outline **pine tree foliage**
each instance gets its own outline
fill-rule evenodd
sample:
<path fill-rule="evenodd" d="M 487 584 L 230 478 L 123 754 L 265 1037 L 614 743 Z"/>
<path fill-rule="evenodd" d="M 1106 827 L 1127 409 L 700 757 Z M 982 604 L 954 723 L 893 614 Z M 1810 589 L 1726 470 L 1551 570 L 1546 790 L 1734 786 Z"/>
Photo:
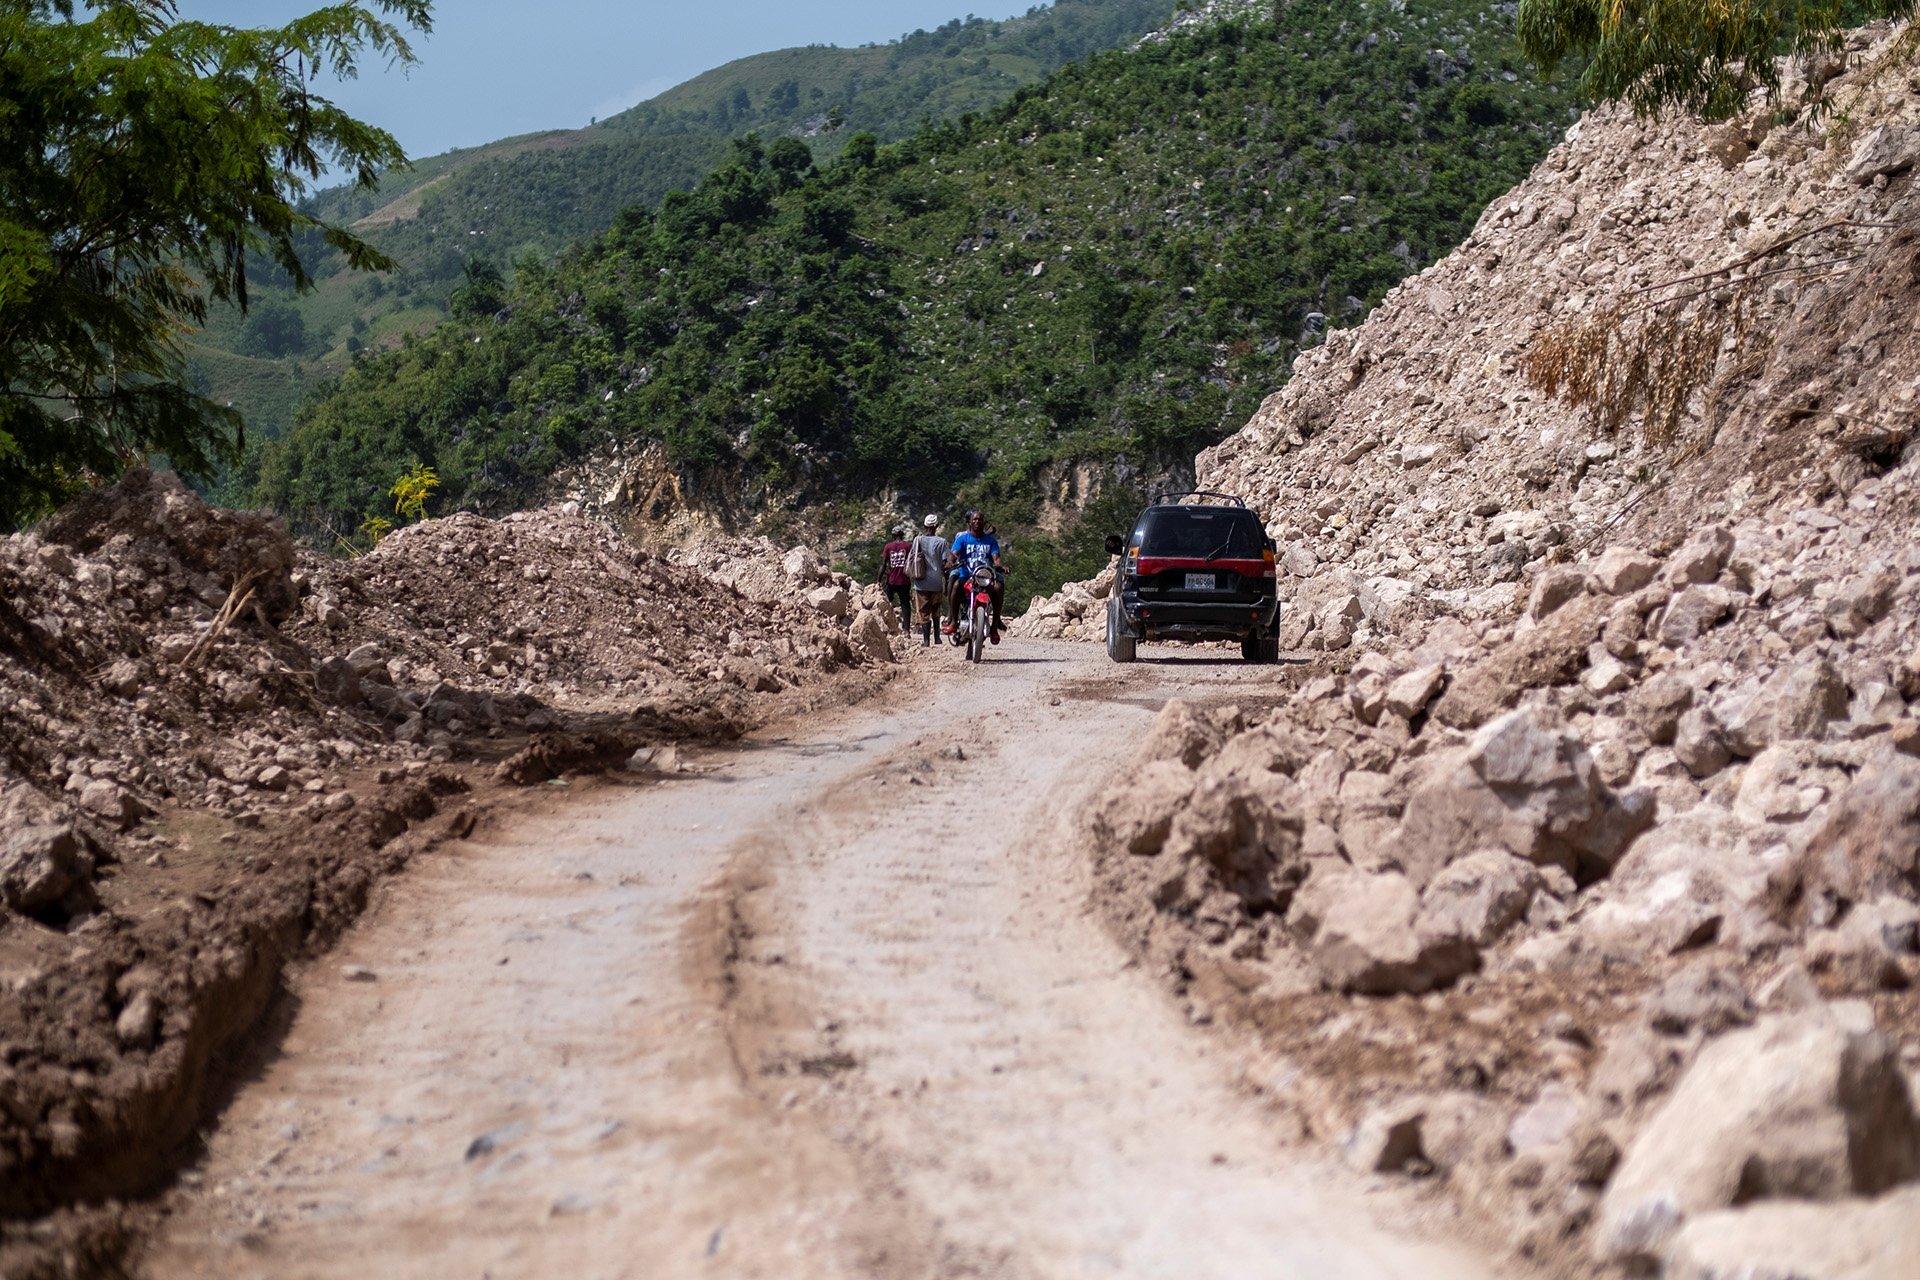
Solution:
<path fill-rule="evenodd" d="M 367 181 L 405 158 L 392 136 L 355 120 L 311 90 L 316 75 L 350 76 L 364 54 L 411 62 L 407 31 L 430 29 L 428 0 L 385 0 L 328 6 L 277 29 L 241 30 L 180 20 L 172 0 L 10 0 L 0 7 L 0 527 L 31 518 L 79 486 L 158 451 L 188 473 L 205 475 L 239 451 L 239 418 L 186 387 L 179 344 L 184 328 L 203 322 L 213 301 L 247 305 L 249 262 L 262 255 L 299 285 L 308 281 L 296 244 L 312 234 L 358 265 L 377 268 L 385 258 L 352 234 L 303 214 L 295 203 L 328 163 Z"/>
<path fill-rule="evenodd" d="M 1626 100 L 1644 115 L 1675 107 L 1713 120 L 1742 112 L 1752 91 L 1761 90 L 1776 104 L 1784 91 L 1781 58 L 1789 54 L 1804 69 L 1839 47 L 1846 27 L 1874 17 L 1911 17 L 1915 0 L 1672 0 L 1519 0 L 1518 33 L 1522 50 L 1550 72 L 1567 60 L 1584 60 L 1580 89 L 1595 100 Z M 1817 95 L 1823 81 L 1815 74 L 1801 77 L 1807 96 Z"/>

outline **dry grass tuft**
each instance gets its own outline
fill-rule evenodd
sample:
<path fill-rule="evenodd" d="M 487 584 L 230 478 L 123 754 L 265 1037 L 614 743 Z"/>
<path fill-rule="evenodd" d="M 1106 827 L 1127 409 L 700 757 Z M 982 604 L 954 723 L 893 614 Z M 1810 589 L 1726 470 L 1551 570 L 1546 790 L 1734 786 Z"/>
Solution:
<path fill-rule="evenodd" d="M 1644 444 L 1669 449 L 1680 439 L 1689 411 L 1711 402 L 1715 385 L 1733 370 L 1721 366 L 1746 367 L 1757 354 L 1752 349 L 1755 293 L 1742 285 L 1731 285 L 1711 292 L 1649 307 L 1613 305 L 1539 332 L 1520 362 L 1529 383 L 1547 394 L 1585 412 L 1596 435 L 1616 435 L 1636 421 Z"/>

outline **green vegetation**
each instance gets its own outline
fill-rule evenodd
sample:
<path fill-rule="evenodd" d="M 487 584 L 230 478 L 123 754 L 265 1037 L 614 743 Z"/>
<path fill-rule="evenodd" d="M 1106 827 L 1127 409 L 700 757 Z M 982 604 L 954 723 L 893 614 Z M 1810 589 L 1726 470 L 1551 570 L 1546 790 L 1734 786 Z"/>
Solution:
<path fill-rule="evenodd" d="M 1915 0 L 1728 0 L 1724 3 L 1671 4 L 1653 0 L 1520 0 L 1518 18 L 1521 48 L 1550 72 L 1564 60 L 1577 56 L 1585 61 L 1579 89 L 1596 99 L 1625 99 L 1644 115 L 1674 107 L 1716 120 L 1744 110 L 1749 93 L 1758 87 L 1777 105 L 1782 88 L 1780 57 L 1791 53 L 1805 63 L 1840 49 L 1845 28 L 1878 17 L 1911 17 Z M 1825 80 L 1811 75 L 1802 83 L 1809 99 L 1817 98 Z"/>
<path fill-rule="evenodd" d="M 914 506 L 983 501 L 1022 549 L 1022 593 L 1086 566 L 1104 525 L 1041 541 L 1030 533 L 1067 466 L 1088 459 L 1120 479 L 1181 462 L 1241 423 L 1327 325 L 1352 324 L 1395 282 L 1459 242 L 1485 203 L 1524 175 L 1569 119 L 1567 91 L 1528 75 L 1501 20 L 1462 0 L 1402 8 L 1388 0 L 1297 0 L 1272 21 L 1226 23 L 1069 67 L 991 112 L 928 128 L 894 146 L 857 134 L 824 172 L 797 139 L 735 142 L 728 161 L 690 192 L 624 211 L 608 231 L 550 264 L 528 259 L 461 305 L 462 318 L 393 352 L 362 356 L 284 441 L 260 449 L 245 476 L 252 497 L 287 511 L 301 529 L 352 528 L 379 503 L 380 479 L 417 462 L 437 468 L 445 505 L 502 511 L 530 500 L 557 464 L 614 441 L 659 443 L 695 485 L 711 481 L 760 511 L 893 490 Z"/>
<path fill-rule="evenodd" d="M 397 479 L 387 492 L 394 500 L 394 512 L 405 519 L 417 522 L 426 518 L 426 504 L 439 485 L 439 480 L 433 468 L 417 464 Z"/>
<path fill-rule="evenodd" d="M 397 276 L 368 278 L 316 243 L 305 257 L 319 289 L 295 299 L 284 277 L 265 272 L 255 281 L 260 295 L 296 308 L 304 320 L 303 342 L 285 345 L 284 359 L 303 362 L 310 376 L 343 366 L 351 339 L 357 349 L 430 326 L 447 314 L 448 298 L 475 257 L 506 265 L 532 253 L 548 259 L 579 239 L 602 231 L 630 204 L 656 205 L 669 191 L 690 189 L 726 158 L 729 140 L 754 131 L 765 137 L 798 136 L 821 162 L 835 157 L 847 136 L 866 131 L 886 142 L 905 137 L 925 123 L 991 107 L 1069 61 L 1134 40 L 1164 20 L 1173 0 L 1063 0 L 1001 23 L 971 18 L 908 34 L 891 44 L 846 49 L 821 45 L 762 54 L 727 64 L 589 128 L 533 134 L 437 156 L 384 174 L 378 191 L 347 187 L 319 192 L 310 205 L 315 216 L 353 228 L 400 264 Z M 256 399 L 250 385 L 213 382 L 212 393 L 235 402 L 255 434 L 279 435 L 290 421 L 279 398 Z M 199 339 L 199 349 L 256 356 L 260 343 L 228 323 L 216 323 Z"/>
<path fill-rule="evenodd" d="M 427 0 L 374 0 L 368 5 L 336 5 L 274 30 L 238 32 L 173 19 L 172 6 L 143 0 L 23 0 L 0 11 L 0 409 L 0 527 L 31 519 L 94 477 L 110 477 L 131 461 L 162 451 L 184 472 L 203 475 L 239 451 L 239 415 L 190 388 L 175 334 L 206 319 L 212 300 L 247 311 L 250 261 L 261 250 L 295 289 L 309 282 L 296 249 L 319 242 L 359 269 L 381 266 L 383 256 L 354 235 L 297 210 L 294 203 L 326 157 L 370 184 L 377 169 L 405 159 L 391 136 L 357 122 L 311 92 L 309 77 L 323 68 L 349 75 L 362 51 L 410 62 L 403 27 L 429 29 Z M 262 308 L 244 320 L 249 342 L 266 352 L 305 341 L 295 317 Z"/>

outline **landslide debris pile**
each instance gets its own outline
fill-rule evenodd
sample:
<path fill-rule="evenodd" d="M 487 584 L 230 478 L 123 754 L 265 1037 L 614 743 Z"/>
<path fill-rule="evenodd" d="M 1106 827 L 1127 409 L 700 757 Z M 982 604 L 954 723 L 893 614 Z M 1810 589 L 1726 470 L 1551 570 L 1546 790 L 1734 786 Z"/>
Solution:
<path fill-rule="evenodd" d="M 330 657 L 316 669 L 332 696 L 402 720 L 399 736 L 412 741 L 434 734 L 433 725 L 463 715 L 462 707 L 407 707 L 404 686 L 428 691 L 450 683 L 494 701 L 536 698 L 571 707 L 685 709 L 716 705 L 735 713 L 748 694 L 781 692 L 862 659 L 889 657 L 858 629 L 850 645 L 844 587 L 839 614 L 812 606 L 800 586 L 747 597 L 733 583 L 756 568 L 713 555 L 703 561 L 725 577 L 632 546 L 570 505 L 487 520 L 467 512 L 401 529 L 357 560 L 305 560 L 309 588 L 303 618 L 290 633 Z M 751 548 L 778 575 L 785 557 L 800 561 L 811 591 L 819 564 L 805 547 L 784 552 Z M 465 713 L 487 723 L 495 718 L 484 705 Z"/>
<path fill-rule="evenodd" d="M 1920 311 L 1920 69 L 1904 27 L 1856 32 L 1828 87 L 1841 109 L 1817 121 L 1772 125 L 1764 109 L 1722 127 L 1595 112 L 1442 263 L 1396 290 L 1362 327 L 1330 336 L 1240 434 L 1199 458 L 1201 485 L 1247 494 L 1283 548 L 1283 648 L 1318 660 L 1275 677 L 1298 687 L 1271 712 L 1169 705 L 1126 778 L 1102 795 L 1086 823 L 1108 906 L 1125 938 L 1164 962 L 1200 1019 L 1227 1018 L 1266 1046 L 1255 1082 L 1361 1170 L 1431 1178 L 1557 1274 L 1891 1278 L 1920 1272 L 1920 816 L 1920 354 L 1911 317 Z M 1100 634 L 1102 583 L 1034 604 L 1042 633 Z M 1550 395 L 1541 364 L 1582 375 L 1597 398 L 1583 405 Z M 1677 371 L 1646 344 L 1693 352 L 1696 368 Z M 1633 390 L 1665 379 L 1679 388 L 1664 408 Z"/>
<path fill-rule="evenodd" d="M 783 550 L 765 536 L 754 538 L 712 536 L 688 547 L 668 551 L 671 561 L 710 576 L 715 581 L 765 605 L 787 609 L 796 605 L 843 628 L 848 645 L 870 660 L 887 662 L 897 657 L 892 640 L 904 633 L 899 619 L 876 582 L 862 584 L 828 566 L 809 546 L 797 545 Z"/>
<path fill-rule="evenodd" d="M 278 523 L 264 516 L 210 510 L 171 476 L 135 472 L 113 489 L 91 495 L 33 532 L 0 539 L 0 815 L 9 834 L 0 878 L 10 910 L 57 924 L 92 909 L 95 866 L 120 833 L 134 831 L 163 804 L 203 805 L 233 816 L 252 815 L 258 797 L 327 790 L 327 767 L 362 759 L 378 736 L 315 699 L 306 652 L 277 628 L 297 611 L 293 546 Z"/>
<path fill-rule="evenodd" d="M 334 934 L 359 912 L 372 885 L 432 839 L 472 825 L 458 797 L 494 780 L 550 776 L 555 766 L 664 739 L 734 733 L 840 672 L 869 663 L 844 622 L 804 603 L 751 601 L 697 569 L 664 563 L 566 510 L 525 513 L 496 523 L 465 515 L 408 527 L 359 560 L 330 561 L 298 551 L 277 519 L 210 509 L 171 475 L 137 471 L 25 533 L 0 539 L 0 1274 L 49 1274 L 108 1267 L 126 1222 L 117 1199 L 150 1189 L 198 1120 L 217 1056 L 256 1026 L 286 959 Z"/>

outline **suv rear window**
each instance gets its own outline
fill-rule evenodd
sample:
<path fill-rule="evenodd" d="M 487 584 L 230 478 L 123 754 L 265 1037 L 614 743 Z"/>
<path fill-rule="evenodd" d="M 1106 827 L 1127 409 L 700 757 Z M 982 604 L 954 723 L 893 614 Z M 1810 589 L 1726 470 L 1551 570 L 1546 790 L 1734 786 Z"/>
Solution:
<path fill-rule="evenodd" d="M 1251 558 L 1261 556 L 1265 532 L 1256 516 L 1246 509 L 1227 507 L 1160 507 L 1144 512 L 1129 542 L 1146 557 Z"/>

